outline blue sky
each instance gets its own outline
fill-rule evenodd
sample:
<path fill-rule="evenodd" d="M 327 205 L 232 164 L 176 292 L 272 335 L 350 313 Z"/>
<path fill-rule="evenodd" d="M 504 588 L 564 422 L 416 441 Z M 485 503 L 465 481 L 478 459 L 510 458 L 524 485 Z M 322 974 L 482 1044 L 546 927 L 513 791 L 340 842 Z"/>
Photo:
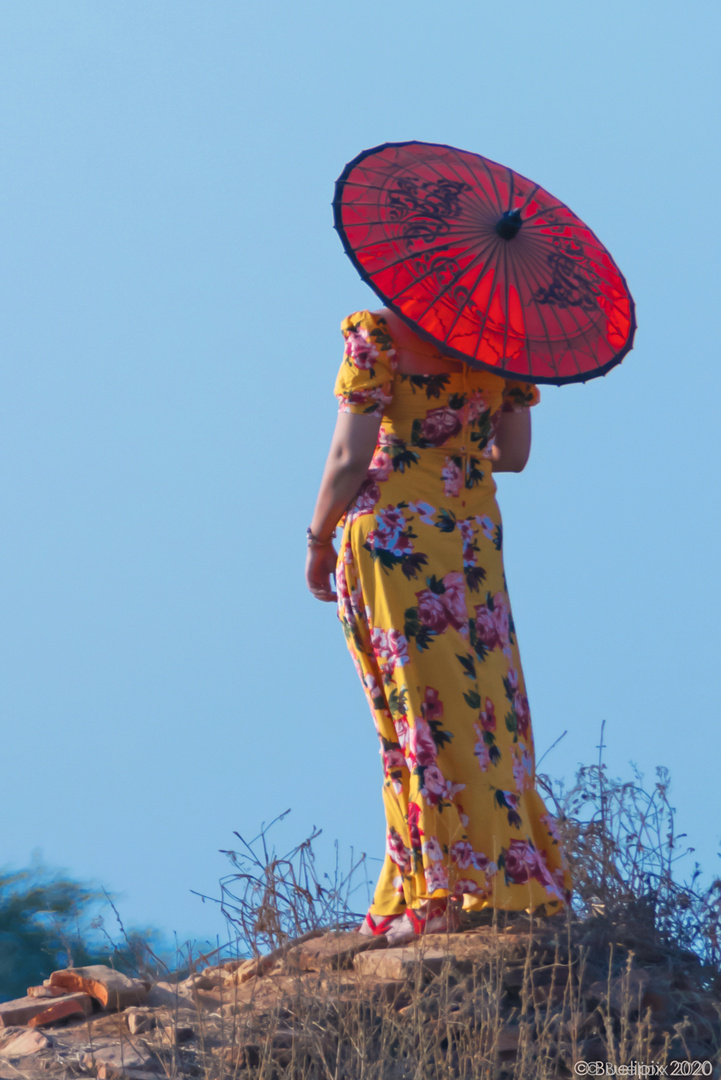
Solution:
<path fill-rule="evenodd" d="M 678 824 L 708 875 L 719 872 L 718 550 L 719 383 L 716 179 L 719 174 L 718 6 L 709 2 L 500 3 L 269 3 L 120 0 L 6 0 L 0 7 L 0 320 L 4 345 L 0 376 L 0 597 L 0 702 L 2 757 L 0 866 L 24 866 L 33 854 L 117 892 L 125 923 L 152 923 L 168 933 L 212 939 L 225 930 L 217 911 L 190 892 L 214 893 L 227 865 L 220 852 L 291 806 L 277 833 L 281 848 L 322 827 L 322 847 L 383 855 L 381 776 L 375 733 L 333 606 L 314 601 L 304 583 L 305 538 L 333 426 L 342 317 L 377 300 L 352 269 L 332 228 L 333 183 L 346 162 L 366 147 L 406 138 L 450 143 L 510 165 L 570 204 L 611 250 L 635 295 L 639 327 L 633 352 L 608 377 L 577 386 L 543 389 L 528 468 L 497 481 L 506 534 L 506 568 L 532 710 L 537 757 L 562 737 L 539 770 L 570 782 L 579 764 L 595 763 L 602 719 L 609 771 L 630 779 L 633 760 L 652 785 L 656 765 L 669 766 Z"/>

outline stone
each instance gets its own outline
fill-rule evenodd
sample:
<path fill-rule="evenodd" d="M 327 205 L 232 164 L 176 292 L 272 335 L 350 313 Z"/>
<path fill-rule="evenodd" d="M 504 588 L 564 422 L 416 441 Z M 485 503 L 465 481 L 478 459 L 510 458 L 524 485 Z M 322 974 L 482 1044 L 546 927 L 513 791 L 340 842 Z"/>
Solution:
<path fill-rule="evenodd" d="M 28 1022 L 28 1026 L 32 1028 L 56 1023 L 74 1016 L 90 1016 L 93 1011 L 93 1000 L 89 995 L 82 993 L 78 993 L 56 998 L 50 1003 L 45 999 L 35 999 L 43 1002 L 45 1006 L 43 1011 L 33 1016 Z"/>
<path fill-rule="evenodd" d="M 519 1042 L 520 1034 L 519 1025 L 503 1025 L 498 1032 L 498 1037 L 495 1045 L 499 1053 L 508 1053 L 516 1050 Z"/>
<path fill-rule="evenodd" d="M 179 985 L 185 990 L 191 991 L 196 990 L 213 990 L 225 984 L 225 978 L 223 973 L 218 972 L 212 975 L 208 974 L 196 974 L 191 976 L 186 979 Z"/>
<path fill-rule="evenodd" d="M 640 994 L 642 1013 L 644 1009 L 644 997 L 648 991 L 651 980 L 650 974 L 642 969 L 631 969 L 630 971 L 613 978 L 610 983 L 610 995 L 608 980 L 596 980 L 583 990 L 583 997 L 588 1000 L 600 1003 L 608 1001 L 610 1009 L 618 1015 L 624 1007 L 624 1002 L 627 998 L 629 1013 L 638 1010 Z"/>
<path fill-rule="evenodd" d="M 376 978 L 395 980 L 412 977 L 419 970 L 426 974 L 437 975 L 450 955 L 447 951 L 438 949 L 419 949 L 410 946 L 361 952 L 354 956 L 353 964 L 356 971 L 361 975 Z"/>
<path fill-rule="evenodd" d="M 566 988 L 564 984 L 542 984 L 531 988 L 531 996 L 533 1004 L 536 1008 L 553 1006 L 563 1002 L 566 992 Z"/>
<path fill-rule="evenodd" d="M 155 1016 L 150 1010 L 134 1007 L 129 1007 L 124 1013 L 127 1025 L 131 1034 L 141 1034 L 149 1031 L 155 1028 L 157 1021 Z"/>
<path fill-rule="evenodd" d="M 96 1077 L 100 1080 L 159 1080 L 159 1076 L 158 1072 L 124 1066 L 120 1067 L 115 1065 L 107 1064 L 102 1064 L 97 1068 Z"/>
<path fill-rule="evenodd" d="M 524 982 L 524 968 L 517 966 L 504 966 L 501 976 L 502 985 L 505 990 L 520 990 Z"/>
<path fill-rule="evenodd" d="M 53 1041 L 51 1037 L 39 1031 L 33 1030 L 26 1030 L 17 1035 L 0 1049 L 0 1056 L 8 1058 L 17 1058 L 30 1055 L 52 1047 Z"/>
<path fill-rule="evenodd" d="M 608 1048 L 605 1040 L 600 1037 L 593 1037 L 584 1041 L 579 1047 L 580 1057 L 584 1062 L 594 1061 L 604 1061 L 608 1060 Z"/>
<path fill-rule="evenodd" d="M 316 971 L 326 968 L 336 969 L 352 967 L 354 956 L 362 952 L 388 947 L 387 937 L 381 935 L 370 937 L 355 931 L 342 933 L 332 932 L 290 949 L 285 955 L 285 964 L 290 970 Z"/>
<path fill-rule="evenodd" d="M 145 999 L 143 1004 L 151 1008 L 166 1007 L 174 1012 L 181 1008 L 195 1012 L 195 1008 L 191 992 L 187 990 L 181 990 L 179 984 L 162 981 L 152 985 Z"/>
<path fill-rule="evenodd" d="M 239 985 L 257 976 L 265 974 L 273 967 L 276 962 L 275 952 L 262 957 L 249 959 L 240 964 L 232 975 L 232 982 Z"/>
<path fill-rule="evenodd" d="M 188 1025 L 178 1025 L 171 1023 L 163 1028 L 162 1035 L 163 1041 L 171 1046 L 181 1045 L 192 1040 L 195 1036 L 194 1029 Z"/>
<path fill-rule="evenodd" d="M 105 965 L 93 965 L 86 967 L 65 969 L 51 973 L 49 985 L 63 987 L 67 990 L 84 992 L 96 999 L 106 1010 L 121 1010 L 128 1006 L 141 1004 L 147 996 L 150 985 L 140 980 L 131 978 Z"/>
<path fill-rule="evenodd" d="M 670 1016 L 673 1012 L 675 1008 L 675 1004 L 668 991 L 664 992 L 658 989 L 652 988 L 648 988 L 644 993 L 642 1001 L 642 1014 L 645 1014 L 646 1009 L 650 1008 L 653 1016 L 659 1018 Z"/>
<path fill-rule="evenodd" d="M 36 1015 L 41 1014 L 49 1008 L 48 999 L 40 998 L 25 997 L 7 1002 L 0 1003 L 0 1026 L 28 1026 Z M 67 995 L 63 997 L 81 997 L 85 999 L 86 995 Z M 56 998 L 54 1004 L 63 1000 L 63 998 Z M 92 1002 L 90 1002 L 90 1010 L 84 1015 L 88 1015 L 92 1008 Z"/>
<path fill-rule="evenodd" d="M 67 994 L 67 990 L 57 986 L 53 987 L 45 985 L 30 987 L 27 990 L 27 997 L 50 999 Z"/>
<path fill-rule="evenodd" d="M 131 1045 L 129 1041 L 119 1040 L 99 1040 L 93 1044 L 92 1050 L 84 1054 L 82 1060 L 83 1067 L 88 1070 L 94 1068 L 98 1069 L 98 1076 L 101 1067 L 118 1070 L 146 1069 L 153 1061 L 153 1053 L 141 1043 L 137 1042 Z"/>
<path fill-rule="evenodd" d="M 255 1043 L 246 1043 L 239 1046 L 233 1046 L 224 1048 L 221 1055 L 224 1066 L 228 1069 L 232 1070 L 234 1075 L 239 1070 L 244 1070 L 250 1068 L 254 1068 L 259 1065 L 261 1057 L 261 1046 Z"/>

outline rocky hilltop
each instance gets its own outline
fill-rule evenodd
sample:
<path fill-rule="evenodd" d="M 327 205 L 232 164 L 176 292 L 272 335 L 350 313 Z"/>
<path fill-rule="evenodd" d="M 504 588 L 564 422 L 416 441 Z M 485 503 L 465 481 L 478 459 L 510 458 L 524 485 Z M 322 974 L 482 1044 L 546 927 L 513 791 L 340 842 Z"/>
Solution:
<path fill-rule="evenodd" d="M 264 956 L 209 965 L 191 974 L 156 982 L 128 977 L 104 966 L 59 970 L 21 999 L 0 1004 L 0 1079 L 94 1077 L 100 1080 L 155 1080 L 160 1077 L 197 1077 L 212 1080 L 235 1077 L 354 1078 L 510 1077 L 555 1079 L 579 1075 L 578 1063 L 599 1062 L 604 1075 L 655 1075 L 648 1066 L 666 1067 L 667 1075 L 721 1076 L 721 978 L 693 953 L 655 943 L 642 925 L 613 925 L 599 916 L 582 921 L 571 914 L 545 919 L 499 913 L 492 924 L 467 916 L 459 932 L 420 937 L 401 946 L 346 930 L 315 930 Z M 627 1071 L 634 1062 L 648 1068 Z"/>

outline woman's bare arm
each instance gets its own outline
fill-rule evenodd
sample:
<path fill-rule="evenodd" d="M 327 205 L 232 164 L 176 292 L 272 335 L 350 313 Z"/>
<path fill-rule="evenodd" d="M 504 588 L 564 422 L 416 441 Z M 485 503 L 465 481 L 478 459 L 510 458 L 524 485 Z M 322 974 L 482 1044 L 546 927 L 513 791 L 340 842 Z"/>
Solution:
<path fill-rule="evenodd" d="M 531 425 L 530 408 L 524 407 L 502 412 L 491 454 L 494 472 L 519 472 L 523 470 L 529 458 L 531 445 Z"/>
<path fill-rule="evenodd" d="M 311 523 L 311 529 L 314 535 L 321 538 L 328 537 L 364 479 L 375 449 L 381 421 L 379 417 L 339 411 Z"/>
<path fill-rule="evenodd" d="M 314 536 L 323 539 L 329 538 L 339 519 L 355 496 L 366 475 L 376 446 L 381 418 L 363 414 L 339 412 L 310 527 Z M 336 559 L 335 549 L 330 541 L 322 546 L 309 545 L 306 566 L 306 580 L 310 590 L 316 598 L 327 601 L 338 598 L 330 583 L 330 575 L 334 572 Z"/>

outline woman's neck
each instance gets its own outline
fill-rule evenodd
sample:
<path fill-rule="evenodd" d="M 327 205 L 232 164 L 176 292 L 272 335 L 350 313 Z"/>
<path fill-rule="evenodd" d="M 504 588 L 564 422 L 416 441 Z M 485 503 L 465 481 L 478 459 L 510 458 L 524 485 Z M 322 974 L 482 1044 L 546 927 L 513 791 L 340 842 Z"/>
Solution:
<path fill-rule="evenodd" d="M 383 308 L 373 313 L 385 318 L 396 350 L 399 372 L 407 374 L 431 374 L 457 372 L 463 369 L 463 363 L 444 355 L 440 349 L 420 337 L 398 316 L 388 308 Z"/>

